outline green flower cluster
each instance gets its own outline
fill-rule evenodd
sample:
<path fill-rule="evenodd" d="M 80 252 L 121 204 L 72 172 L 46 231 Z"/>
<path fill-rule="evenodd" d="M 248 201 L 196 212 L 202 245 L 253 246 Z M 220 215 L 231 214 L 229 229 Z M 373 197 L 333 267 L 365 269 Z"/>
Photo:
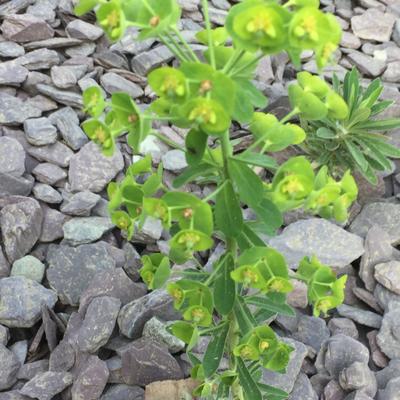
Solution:
<path fill-rule="evenodd" d="M 300 55 L 303 50 L 314 50 L 319 68 L 326 65 L 341 40 L 341 28 L 333 15 L 324 13 L 319 10 L 319 1 L 312 0 L 306 1 L 290 1 L 283 5 L 271 0 L 246 0 L 230 9 L 226 23 L 226 29 L 233 39 L 235 46 L 241 49 L 251 52 L 261 51 L 265 54 L 271 54 L 286 50 L 296 64 L 300 64 Z"/>
<path fill-rule="evenodd" d="M 344 99 L 323 80 L 319 77 L 304 71 L 297 74 L 297 78 L 298 84 L 293 84 L 289 85 L 289 99 L 294 110 L 303 118 L 310 121 L 317 120 L 321 120 L 327 117 L 342 120 L 346 119 L 349 113 L 349 109 Z"/>
<path fill-rule="evenodd" d="M 328 171 L 326 167 L 322 167 L 316 175 L 311 164 L 304 156 L 300 156 L 292 158 L 280 166 L 275 175 L 271 183 L 267 185 L 267 189 L 266 196 L 276 204 L 280 210 L 287 211 L 301 207 L 325 218 L 334 218 L 340 222 L 346 221 L 348 217 L 348 209 L 357 197 L 358 189 L 354 179 L 347 171 L 340 181 L 336 181 L 328 175 Z"/>

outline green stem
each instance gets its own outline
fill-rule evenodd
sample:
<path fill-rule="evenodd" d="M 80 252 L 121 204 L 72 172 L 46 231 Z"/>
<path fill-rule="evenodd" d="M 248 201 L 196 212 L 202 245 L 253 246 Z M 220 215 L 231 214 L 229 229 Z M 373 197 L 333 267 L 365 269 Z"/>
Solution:
<path fill-rule="evenodd" d="M 211 24 L 209 15 L 208 0 L 202 0 L 203 15 L 204 15 L 205 24 L 208 35 L 208 40 L 210 55 L 210 61 L 211 65 L 215 70 L 216 68 L 216 61 L 215 57 L 214 44 L 212 38 Z"/>
<path fill-rule="evenodd" d="M 296 107 L 293 110 L 287 114 L 281 121 L 280 119 L 280 123 L 282 123 L 282 124 L 287 122 L 293 117 L 298 114 L 300 110 Z"/>
<path fill-rule="evenodd" d="M 188 52 L 192 58 L 194 62 L 200 63 L 200 61 L 196 54 L 181 33 L 176 27 L 173 27 L 172 29 L 173 31 L 177 36 L 181 43 L 185 48 Z"/>
<path fill-rule="evenodd" d="M 167 34 L 168 41 L 169 40 L 172 42 L 168 42 L 162 35 L 159 35 L 158 37 L 161 42 L 178 58 L 180 62 L 185 62 L 189 61 L 186 57 L 186 56 L 177 45 L 174 41 L 171 41 L 170 36 L 169 38 Z"/>
<path fill-rule="evenodd" d="M 243 64 L 241 67 L 234 71 L 232 71 L 230 76 L 233 77 L 237 76 L 238 75 L 242 72 L 254 65 L 258 63 L 265 55 L 264 54 L 260 54 L 255 58 L 247 63 Z"/>
<path fill-rule="evenodd" d="M 163 135 L 156 131 L 151 131 L 151 133 L 150 134 L 156 137 L 169 146 L 175 149 L 177 149 L 181 150 L 185 152 L 187 150 L 182 146 L 181 146 Z"/>
<path fill-rule="evenodd" d="M 238 61 L 242 58 L 245 53 L 245 51 L 243 50 L 235 49 L 235 50 L 223 69 L 222 72 L 229 74 L 229 73 L 236 65 Z"/>
<path fill-rule="evenodd" d="M 203 197 L 202 201 L 207 202 L 213 198 L 224 188 L 227 183 L 227 181 L 226 181 L 221 185 L 214 191 L 204 198 Z"/>

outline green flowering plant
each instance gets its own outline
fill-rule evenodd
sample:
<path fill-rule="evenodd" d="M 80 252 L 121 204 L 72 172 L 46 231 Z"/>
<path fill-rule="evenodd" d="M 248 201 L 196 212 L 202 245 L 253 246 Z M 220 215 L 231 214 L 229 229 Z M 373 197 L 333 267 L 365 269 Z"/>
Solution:
<path fill-rule="evenodd" d="M 230 8 L 225 27 L 212 29 L 206 0 L 201 1 L 206 27 L 195 36 L 204 49 L 194 52 L 177 27 L 181 12 L 175 0 L 81 0 L 75 9 L 78 15 L 94 10 L 100 24 L 111 40 L 119 40 L 130 25 L 139 29 L 139 40 L 154 37 L 171 50 L 179 63 L 176 67 L 163 66 L 150 72 L 147 80 L 156 97 L 146 108 L 139 107 L 127 93 L 114 93 L 108 100 L 99 87 L 88 88 L 83 95 L 84 109 L 91 117 L 82 124 L 86 135 L 101 147 L 105 155 L 111 155 L 120 140 L 126 140 L 138 160 L 129 166 L 123 179 L 108 185 L 109 209 L 113 223 L 123 232 L 127 240 L 133 240 L 147 218 L 158 219 L 170 237 L 168 252 L 143 255 L 140 276 L 150 289 L 165 288 L 183 317 L 170 326 L 171 332 L 186 343 L 186 352 L 193 365 L 192 377 L 200 382 L 193 395 L 204 398 L 245 400 L 284 399 L 288 394 L 261 381 L 263 368 L 284 374 L 294 349 L 273 331 L 271 324 L 277 315 L 294 316 L 294 311 L 286 302 L 287 294 L 293 290 L 293 279 L 303 280 L 308 285 L 308 299 L 316 315 L 325 314 L 343 302 L 346 277 L 337 278 L 334 272 L 311 255 L 300 263 L 297 272 L 290 271 L 284 257 L 265 243 L 261 235 L 274 235 L 283 223 L 282 213 L 301 208 L 313 214 L 343 222 L 348 218 L 348 209 L 357 196 L 357 185 L 349 172 L 334 180 L 327 167 L 318 168 L 307 156 L 292 157 L 280 166 L 271 155 L 294 145 L 303 145 L 309 136 L 306 127 L 289 122 L 296 114 L 304 123 L 315 124 L 326 118 L 345 120 L 351 112 L 345 99 L 320 78 L 306 73 L 299 73 L 298 82 L 289 88 L 292 110 L 283 120 L 261 111 L 267 105 L 267 99 L 252 82 L 258 61 L 266 55 L 286 51 L 296 65 L 300 67 L 300 55 L 303 50 L 313 50 L 319 67 L 325 66 L 340 40 L 340 28 L 333 16 L 319 11 L 319 0 L 290 0 L 284 4 L 271 0 L 246 0 Z M 141 146 L 147 136 L 153 136 L 184 152 L 188 166 L 174 179 L 171 190 L 164 184 L 162 163 L 155 169 L 150 156 L 141 157 Z M 229 136 L 232 123 L 247 124 L 254 141 L 245 151 L 237 153 L 233 149 L 237 142 Z M 171 124 L 186 131 L 184 147 L 172 142 L 155 129 L 154 121 Z M 226 249 L 210 269 L 205 269 L 198 252 L 211 252 L 217 241 L 223 242 Z M 178 190 L 191 182 L 215 188 L 207 197 L 200 197 Z M 209 337 L 209 344 L 201 360 L 195 354 L 194 349 L 201 336 Z M 178 271 L 170 265 L 192 265 Z M 252 211 L 246 219 L 243 213 L 245 207 Z M 260 171 L 266 172 L 268 179 L 260 179 Z M 228 367 L 221 368 L 223 358 L 228 361 Z"/>
<path fill-rule="evenodd" d="M 383 134 L 393 129 L 400 128 L 400 118 L 382 118 L 381 114 L 394 103 L 389 100 L 379 100 L 384 88 L 379 78 L 374 80 L 366 87 L 362 86 L 357 70 L 353 70 L 347 73 L 342 84 L 336 75 L 333 79 L 333 89 L 326 101 L 329 110 L 327 114 L 315 120 L 309 120 L 301 117 L 301 125 L 308 133 L 306 140 L 302 145 L 303 149 L 311 159 L 320 165 L 327 165 L 335 175 L 341 175 L 346 170 L 356 171 L 360 174 L 369 182 L 373 184 L 377 184 L 377 173 L 392 170 L 392 164 L 389 158 L 400 158 L 400 150 L 388 142 L 388 137 Z M 303 85 L 304 79 L 301 72 L 298 76 L 299 85 Z M 307 76 L 306 80 L 313 79 Z"/>

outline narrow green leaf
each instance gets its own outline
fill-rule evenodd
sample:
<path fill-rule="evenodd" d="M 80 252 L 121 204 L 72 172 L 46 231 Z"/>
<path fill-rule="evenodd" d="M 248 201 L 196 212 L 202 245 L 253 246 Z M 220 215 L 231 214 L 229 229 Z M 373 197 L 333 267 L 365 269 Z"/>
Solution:
<path fill-rule="evenodd" d="M 185 143 L 187 151 L 186 152 L 186 159 L 188 164 L 192 166 L 199 164 L 202 160 L 206 149 L 208 136 L 200 130 L 193 129 L 187 134 Z"/>
<path fill-rule="evenodd" d="M 240 154 L 233 157 L 233 159 L 237 160 L 246 164 L 262 167 L 271 170 L 275 170 L 279 167 L 275 159 L 269 156 L 262 154 L 251 152 L 245 152 Z"/>
<path fill-rule="evenodd" d="M 183 173 L 176 178 L 173 182 L 173 187 L 175 188 L 179 188 L 201 176 L 206 176 L 214 172 L 216 168 L 207 164 L 198 164 L 198 165 L 191 167 L 186 168 Z"/>
<path fill-rule="evenodd" d="M 278 208 L 277 208 L 273 202 L 268 199 L 262 199 L 260 203 L 255 206 L 252 206 L 253 211 L 256 213 L 257 217 L 261 220 L 263 224 L 265 229 L 264 233 L 271 236 L 276 234 L 277 229 L 282 226 L 283 222 L 283 218 L 282 214 Z"/>
<path fill-rule="evenodd" d="M 231 254 L 229 254 L 223 258 L 223 265 L 219 267 L 219 274 L 216 279 L 214 285 L 214 301 L 216 310 L 222 315 L 228 315 L 231 311 L 233 307 L 235 301 L 236 291 L 236 287 L 235 283 L 231 278 L 230 274 L 234 269 L 234 260 Z"/>
<path fill-rule="evenodd" d="M 374 120 L 366 122 L 363 123 L 358 125 L 358 128 L 369 130 L 382 131 L 386 131 L 400 127 L 400 118 L 392 118 L 394 119 L 378 120 Z"/>
<path fill-rule="evenodd" d="M 241 233 L 243 225 L 243 220 L 242 211 L 236 194 L 230 181 L 226 181 L 222 190 L 216 195 L 215 214 L 216 224 L 219 230 L 220 230 L 227 236 L 237 237 Z"/>
<path fill-rule="evenodd" d="M 170 265 L 170 263 L 168 257 L 164 257 L 161 262 L 156 271 L 154 275 L 153 288 L 153 289 L 157 289 L 162 287 L 165 284 L 169 277 L 171 272 Z"/>
<path fill-rule="evenodd" d="M 238 357 L 237 360 L 237 366 L 239 377 L 240 383 L 243 388 L 244 395 L 246 400 L 262 400 L 263 397 L 259 388 L 254 380 L 242 358 Z"/>
<path fill-rule="evenodd" d="M 239 193 L 241 200 L 246 204 L 252 207 L 258 205 L 262 199 L 264 190 L 262 181 L 252 169 L 245 165 L 241 162 L 239 162 L 234 159 L 230 159 L 228 163 L 228 168 L 230 172 L 232 178 Z"/>
<path fill-rule="evenodd" d="M 266 384 L 260 383 L 257 384 L 261 391 L 267 395 L 267 399 L 270 400 L 275 399 L 273 400 L 283 399 L 281 400 L 287 399 L 287 398 L 289 394 L 286 392 L 282 390 Z"/>
<path fill-rule="evenodd" d="M 257 324 L 250 311 L 245 303 L 240 296 L 236 298 L 235 304 L 233 310 L 239 326 L 240 332 L 241 330 L 242 335 L 245 335 L 253 329 Z"/>
<path fill-rule="evenodd" d="M 366 171 L 368 168 L 368 163 L 358 146 L 349 141 L 345 141 L 346 146 L 354 160 L 361 170 L 362 171 Z"/>
<path fill-rule="evenodd" d="M 218 334 L 213 337 L 208 346 L 203 359 L 203 363 L 204 373 L 206 377 L 210 377 L 216 372 L 218 368 L 224 353 L 225 345 L 227 337 L 229 330 L 229 323 L 223 321 L 224 327 Z"/>
<path fill-rule="evenodd" d="M 259 307 L 259 308 L 283 315 L 290 316 L 295 316 L 295 312 L 290 306 L 285 303 L 279 303 L 275 301 L 271 296 L 266 295 L 263 297 L 258 296 L 256 297 L 251 297 L 245 298 L 246 303 Z"/>

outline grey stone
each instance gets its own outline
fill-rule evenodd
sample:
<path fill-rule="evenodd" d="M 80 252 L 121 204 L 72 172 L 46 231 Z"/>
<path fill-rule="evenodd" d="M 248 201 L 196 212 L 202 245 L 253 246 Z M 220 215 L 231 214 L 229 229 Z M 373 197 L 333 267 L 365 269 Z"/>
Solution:
<path fill-rule="evenodd" d="M 2 392 L 0 394 L 0 400 L 32 400 L 28 397 L 24 396 L 21 394 L 16 390 L 10 390 L 12 391 Z M 16 0 L 19 1 L 27 1 L 25 0 Z M 9 4 L 10 3 L 5 3 L 5 5 Z"/>
<path fill-rule="evenodd" d="M 69 175 L 69 179 L 72 191 L 81 191 L 88 190 L 95 193 L 99 192 L 123 169 L 124 165 L 123 158 L 119 149 L 117 148 L 113 156 L 109 157 L 104 156 L 98 146 L 94 142 L 89 142 L 81 148 L 79 152 L 72 157 L 70 165 Z"/>
<path fill-rule="evenodd" d="M 13 176 L 18 177 L 22 176 L 25 171 L 25 160 L 26 156 L 25 151 L 21 144 L 15 139 L 3 135 L 0 139 L 0 172 L 9 174 Z"/>
<path fill-rule="evenodd" d="M 116 323 L 116 321 L 121 304 L 119 299 L 112 297 L 102 296 L 104 297 L 97 297 L 92 300 L 87 309 L 86 314 L 81 327 L 78 332 L 77 343 L 80 350 L 84 352 L 94 353 L 107 343 L 110 338 Z"/>
<path fill-rule="evenodd" d="M 78 306 L 80 297 L 88 287 L 91 279 L 99 272 L 104 271 L 109 271 L 115 269 L 115 262 L 109 255 L 105 247 L 101 244 L 91 244 L 89 245 L 83 245 L 75 248 L 61 245 L 51 245 L 48 250 L 47 259 L 48 266 L 47 273 L 47 278 L 51 287 L 56 291 L 62 303 Z"/>
<path fill-rule="evenodd" d="M 43 20 L 32 15 L 26 14 L 12 14 L 5 17 L 1 28 L 4 37 L 9 40 L 22 43 L 50 38 L 54 36 L 54 30 Z"/>
<path fill-rule="evenodd" d="M 24 47 L 14 42 L 8 41 L 3 41 L 1 42 L 0 43 L 0 57 L 9 58 L 14 58 L 19 57 L 25 54 L 25 52 Z"/>
<path fill-rule="evenodd" d="M 145 323 L 153 317 L 156 316 L 161 318 L 164 320 L 175 320 L 179 318 L 179 313 L 174 308 L 172 299 L 166 291 L 158 289 L 142 297 L 127 304 L 122 308 L 118 317 L 118 323 L 121 333 L 127 337 L 135 339 L 141 336 Z"/>
<path fill-rule="evenodd" d="M 26 363 L 20 367 L 17 377 L 20 380 L 28 381 L 35 377 L 38 374 L 44 373 L 48 370 L 49 366 L 49 361 L 46 359 Z"/>
<path fill-rule="evenodd" d="M 19 367 L 20 369 L 20 364 L 17 358 L 14 353 L 7 349 L 4 345 L 0 344 L 0 368 L 1 372 L 0 377 L 0 391 L 2 391 L 11 388 L 17 380 L 17 375 Z"/>
<path fill-rule="evenodd" d="M 365 237 L 372 226 L 376 225 L 389 234 L 392 244 L 395 245 L 400 243 L 400 204 L 378 202 L 380 203 L 375 203 L 367 204 L 357 216 L 350 226 L 350 231 L 362 237 Z"/>
<path fill-rule="evenodd" d="M 19 361 L 20 365 L 23 365 L 26 359 L 28 351 L 28 341 L 26 340 L 21 340 L 12 344 L 9 348 L 16 356 Z"/>
<path fill-rule="evenodd" d="M 35 50 L 41 48 L 54 49 L 58 49 L 68 47 L 76 46 L 81 44 L 82 42 L 81 40 L 72 38 L 64 37 L 56 37 L 52 38 L 43 40 L 30 42 L 24 45 L 25 50 Z"/>
<path fill-rule="evenodd" d="M 395 359 L 390 361 L 388 366 L 381 370 L 376 372 L 376 377 L 379 390 L 380 389 L 384 389 L 387 385 L 389 381 L 400 376 L 400 359 Z"/>
<path fill-rule="evenodd" d="M 80 149 L 84 145 L 88 142 L 88 138 L 79 125 L 79 120 L 74 110 L 69 107 L 65 107 L 51 114 L 49 118 L 52 123 L 56 125 L 62 136 L 67 145 L 75 151 Z"/>
<path fill-rule="evenodd" d="M 11 14 L 15 14 L 27 8 L 33 1 L 34 0 L 16 0 L 12 2 L 2 3 L 0 6 L 0 16 L 6 16 Z"/>
<path fill-rule="evenodd" d="M 355 324 L 351 319 L 345 318 L 333 318 L 328 322 L 328 327 L 332 335 L 333 336 L 338 334 L 342 334 L 346 336 L 348 336 L 355 339 L 358 339 L 359 334 L 357 328 Z"/>
<path fill-rule="evenodd" d="M 38 181 L 46 184 L 53 185 L 61 181 L 67 177 L 67 173 L 63 169 L 56 165 L 49 163 L 40 163 L 34 168 L 32 172 L 35 176 Z"/>
<path fill-rule="evenodd" d="M 43 84 L 37 84 L 37 90 L 42 94 L 49 97 L 55 101 L 61 104 L 81 109 L 83 105 L 82 96 L 79 94 L 72 91 L 62 90 L 49 85 Z"/>
<path fill-rule="evenodd" d="M 342 388 L 347 391 L 360 390 L 369 396 L 373 398 L 377 391 L 377 384 L 375 376 L 373 372 L 369 369 L 368 364 L 360 362 L 355 362 L 343 370 L 342 370 L 339 376 L 339 382 Z"/>
<path fill-rule="evenodd" d="M 79 372 L 77 377 L 73 384 L 71 392 L 72 396 L 72 400 L 95 400 L 99 399 L 105 388 L 109 376 L 109 372 L 105 362 L 101 360 L 96 356 L 90 356 L 82 368 Z"/>
<path fill-rule="evenodd" d="M 395 83 L 400 81 L 400 61 L 396 61 L 388 64 L 387 68 L 382 76 L 382 80 L 389 82 L 395 82 Z"/>
<path fill-rule="evenodd" d="M 118 268 L 101 272 L 100 272 L 93 276 L 86 290 L 82 294 L 80 299 L 79 312 L 84 315 L 88 306 L 93 299 L 102 296 L 108 296 L 119 299 L 122 306 L 123 306 L 135 300 L 140 298 L 146 294 L 146 289 L 141 285 L 131 281 L 122 268 Z"/>
<path fill-rule="evenodd" d="M 385 313 L 383 318 L 381 327 L 379 332 L 377 336 L 377 341 L 378 345 L 383 352 L 391 359 L 400 358 L 400 309 L 396 308 Z"/>
<path fill-rule="evenodd" d="M 366 10 L 363 14 L 352 17 L 351 22 L 352 29 L 355 35 L 362 39 L 371 40 L 379 42 L 385 42 L 389 41 L 392 34 L 394 24 L 396 20 L 394 16 L 388 13 L 384 13 L 374 8 Z"/>
<path fill-rule="evenodd" d="M 0 214 L 0 223 L 5 251 L 8 259 L 11 263 L 27 254 L 36 243 L 40 236 L 43 214 L 40 206 L 37 201 L 31 198 L 20 197 L 12 201 L 1 209 Z"/>
<path fill-rule="evenodd" d="M 55 143 L 50 145 L 37 147 L 36 146 L 32 146 L 27 149 L 27 153 L 38 160 L 54 164 L 61 167 L 68 167 L 71 159 L 74 154 L 70 148 L 62 143 L 58 141 Z"/>
<path fill-rule="evenodd" d="M 358 37 L 353 34 L 349 32 L 344 31 L 342 35 L 341 43 L 340 43 L 342 47 L 353 49 L 357 49 L 361 47 L 361 41 Z"/>
<path fill-rule="evenodd" d="M 375 288 L 376 282 L 374 277 L 375 265 L 389 261 L 394 257 L 394 249 L 391 244 L 391 238 L 387 232 L 383 230 L 378 226 L 373 225 L 368 231 L 365 241 L 365 252 L 361 258 L 359 274 L 364 283 L 366 288 L 371 291 Z"/>
<path fill-rule="evenodd" d="M 131 66 L 133 71 L 145 77 L 151 70 L 160 66 L 164 63 L 170 62 L 173 58 L 173 53 L 165 46 L 158 46 L 153 49 L 149 51 L 140 54 L 134 57 L 131 62 Z"/>
<path fill-rule="evenodd" d="M 385 311 L 389 310 L 390 304 L 393 303 L 399 303 L 400 306 L 400 296 L 391 291 L 387 289 L 383 286 L 379 284 L 377 284 L 374 291 L 374 295 L 377 300 L 379 304 Z"/>
<path fill-rule="evenodd" d="M 313 219 L 303 220 L 293 223 L 283 230 L 282 234 L 269 240 L 269 244 L 284 255 L 290 268 L 297 268 L 299 262 L 306 256 L 310 256 L 315 255 L 322 263 L 337 267 L 344 267 L 361 256 L 364 252 L 363 241 L 360 237 L 349 233 L 343 229 L 326 220 L 322 219 L 312 218 Z"/>
<path fill-rule="evenodd" d="M 37 200 L 42 201 L 49 204 L 58 204 L 62 202 L 62 197 L 60 193 L 49 185 L 41 183 L 37 183 L 33 188 L 33 192 L 34 196 Z"/>
<path fill-rule="evenodd" d="M 297 378 L 300 372 L 302 364 L 304 360 L 307 355 L 307 347 L 302 343 L 294 340 L 288 339 L 281 339 L 285 342 L 293 347 L 294 351 L 291 353 L 289 362 L 285 373 L 278 373 L 267 369 L 263 369 L 262 374 L 261 382 L 275 387 L 290 393 L 294 386 Z"/>
<path fill-rule="evenodd" d="M 100 400 L 144 400 L 144 391 L 141 387 L 122 384 L 118 384 L 111 387 L 101 396 Z"/>
<path fill-rule="evenodd" d="M 67 89 L 75 86 L 79 79 L 83 77 L 87 70 L 87 65 L 74 65 L 68 66 L 64 65 L 62 66 L 53 66 L 51 69 L 51 77 L 53 82 L 55 86 L 61 89 Z"/>
<path fill-rule="evenodd" d="M 298 376 L 295 382 L 293 389 L 288 398 L 288 400 L 318 400 L 318 396 L 313 388 L 307 375 L 301 372 Z"/>
<path fill-rule="evenodd" d="M 96 44 L 91 42 L 84 42 L 79 45 L 68 48 L 65 52 L 69 57 L 84 57 L 89 56 L 95 52 L 96 48 Z"/>
<path fill-rule="evenodd" d="M 49 119 L 45 117 L 33 119 L 28 119 L 24 121 L 24 128 L 26 136 L 28 142 L 33 145 L 38 146 L 46 145 L 55 143 L 57 139 L 57 129 L 50 123 Z"/>
<path fill-rule="evenodd" d="M 171 379 L 183 379 L 183 373 L 178 363 L 163 346 L 160 346 L 154 342 L 142 339 L 139 339 L 118 350 L 120 356 L 122 361 L 122 375 L 126 384 L 133 385 L 147 385 L 153 382 Z"/>
<path fill-rule="evenodd" d="M 26 68 L 31 71 L 42 70 L 46 70 L 60 63 L 60 56 L 56 51 L 47 49 L 37 49 L 25 54 L 24 56 L 17 58 L 14 62 Z"/>
<path fill-rule="evenodd" d="M 308 304 L 308 300 L 307 293 L 308 289 L 306 284 L 305 283 L 295 279 L 292 280 L 293 289 L 287 296 L 287 303 L 291 306 L 297 308 L 306 308 Z"/>
<path fill-rule="evenodd" d="M 100 196 L 91 192 L 87 191 L 83 191 L 75 194 L 66 200 L 62 205 L 60 209 L 63 213 L 70 215 L 77 216 L 89 216 L 91 211 L 96 205 L 100 201 Z"/>
<path fill-rule="evenodd" d="M 31 192 L 34 182 L 33 177 L 29 175 L 25 177 L 16 177 L 10 174 L 6 173 L 0 173 L 0 197 L 16 195 L 21 196 L 28 196 Z"/>
<path fill-rule="evenodd" d="M 103 34 L 103 30 L 100 28 L 79 19 L 76 19 L 68 23 L 66 27 L 66 31 L 69 36 L 73 38 L 92 41 L 95 41 L 100 38 Z"/>
<path fill-rule="evenodd" d="M 113 229 L 114 225 L 109 218 L 101 217 L 77 217 L 71 219 L 65 223 L 63 227 L 65 243 L 75 246 L 94 242 L 101 238 L 103 235 Z"/>
<path fill-rule="evenodd" d="M 377 264 L 375 267 L 375 279 L 382 285 L 396 294 L 400 295 L 400 261 L 388 261 L 390 262 Z"/>
<path fill-rule="evenodd" d="M 113 72 L 110 72 L 103 75 L 100 80 L 103 88 L 110 94 L 117 92 L 121 92 L 123 91 L 129 94 L 131 97 L 136 98 L 143 96 L 144 93 L 141 87 L 133 82 Z"/>
<path fill-rule="evenodd" d="M 43 219 L 42 230 L 40 238 L 40 242 L 49 243 L 59 239 L 63 238 L 64 233 L 62 228 L 67 219 L 67 216 L 52 208 L 48 207 L 42 207 L 44 216 Z"/>
<path fill-rule="evenodd" d="M 41 318 L 41 307 L 45 304 L 48 308 L 53 308 L 57 300 L 57 296 L 55 292 L 46 288 L 34 281 L 21 276 L 14 277 L 0 279 L 0 323 L 6 326 L 11 327 L 30 328 Z M 14 295 L 18 292 L 18 296 Z"/>
<path fill-rule="evenodd" d="M 10 61 L 11 62 L 4 62 L 0 64 L 0 85 L 12 85 L 10 86 L 18 85 L 22 83 L 26 80 L 29 71 L 25 67 L 16 64 Z"/>
<path fill-rule="evenodd" d="M 338 334 L 325 341 L 317 357 L 316 366 L 319 372 L 327 374 L 334 379 L 338 379 L 340 372 L 355 362 L 368 363 L 369 359 L 369 351 L 363 344 L 354 339 L 342 334 Z"/>
<path fill-rule="evenodd" d="M 41 110 L 29 104 L 29 102 L 25 102 L 18 98 L 1 92 L 0 95 L 0 124 L 9 125 L 18 125 L 22 123 L 29 118 L 40 117 L 42 112 Z"/>
<path fill-rule="evenodd" d="M 188 166 L 185 154 L 182 150 L 176 149 L 168 151 L 166 154 L 163 155 L 162 159 L 163 165 L 165 169 L 174 172 L 179 172 L 181 171 Z"/>
<path fill-rule="evenodd" d="M 386 62 L 369 56 L 357 51 L 353 51 L 347 55 L 347 59 L 350 60 L 351 64 L 355 66 L 364 74 L 370 77 L 375 77 L 379 76 L 383 73 L 386 68 Z"/>
<path fill-rule="evenodd" d="M 186 347 L 184 342 L 167 331 L 167 324 L 156 317 L 154 317 L 147 321 L 143 330 L 143 337 L 156 342 L 162 345 L 166 346 L 171 353 L 176 353 L 181 351 Z"/>
<path fill-rule="evenodd" d="M 4 255 L 3 251 L 0 247 L 0 278 L 7 277 L 9 276 L 10 271 L 10 267 L 9 263 Z"/>
<path fill-rule="evenodd" d="M 369 332 L 366 334 L 368 341 L 372 360 L 377 367 L 381 368 L 385 368 L 388 364 L 389 361 L 385 354 L 381 351 L 377 343 L 377 337 L 378 331 L 374 330 Z"/>
<path fill-rule="evenodd" d="M 380 328 L 382 322 L 382 318 L 380 315 L 370 311 L 365 310 L 352 306 L 344 304 L 336 308 L 340 316 L 349 318 L 362 325 L 374 328 Z"/>
<path fill-rule="evenodd" d="M 293 338 L 313 348 L 317 352 L 320 350 L 322 343 L 330 337 L 330 333 L 328 327 L 327 329 L 326 323 L 323 319 L 307 316 L 301 316 L 298 323 L 297 330 L 293 335 Z"/>
<path fill-rule="evenodd" d="M 0 325 L 0 345 L 6 346 L 10 338 L 9 329 L 6 327 L 2 325 Z"/>
<path fill-rule="evenodd" d="M 30 255 L 28 255 L 17 260 L 13 263 L 11 271 L 11 276 L 22 276 L 29 279 L 33 280 L 41 284 L 44 274 L 45 270 L 45 265 L 39 260 L 37 258 Z"/>
<path fill-rule="evenodd" d="M 387 385 L 385 389 L 379 393 L 378 400 L 397 400 L 399 395 L 400 389 L 400 377 L 396 377 L 396 378 L 390 380 Z"/>
<path fill-rule="evenodd" d="M 24 385 L 20 390 L 20 393 L 29 397 L 34 398 L 41 400 L 50 400 L 54 398 L 57 394 L 62 392 L 68 386 L 72 385 L 73 381 L 73 374 L 66 372 L 50 372 L 46 372 L 38 374 Z"/>
<path fill-rule="evenodd" d="M 35 96 L 28 99 L 29 104 L 33 106 L 34 107 L 38 108 L 43 112 L 52 111 L 58 108 L 57 103 L 45 96 L 39 94 Z"/>

